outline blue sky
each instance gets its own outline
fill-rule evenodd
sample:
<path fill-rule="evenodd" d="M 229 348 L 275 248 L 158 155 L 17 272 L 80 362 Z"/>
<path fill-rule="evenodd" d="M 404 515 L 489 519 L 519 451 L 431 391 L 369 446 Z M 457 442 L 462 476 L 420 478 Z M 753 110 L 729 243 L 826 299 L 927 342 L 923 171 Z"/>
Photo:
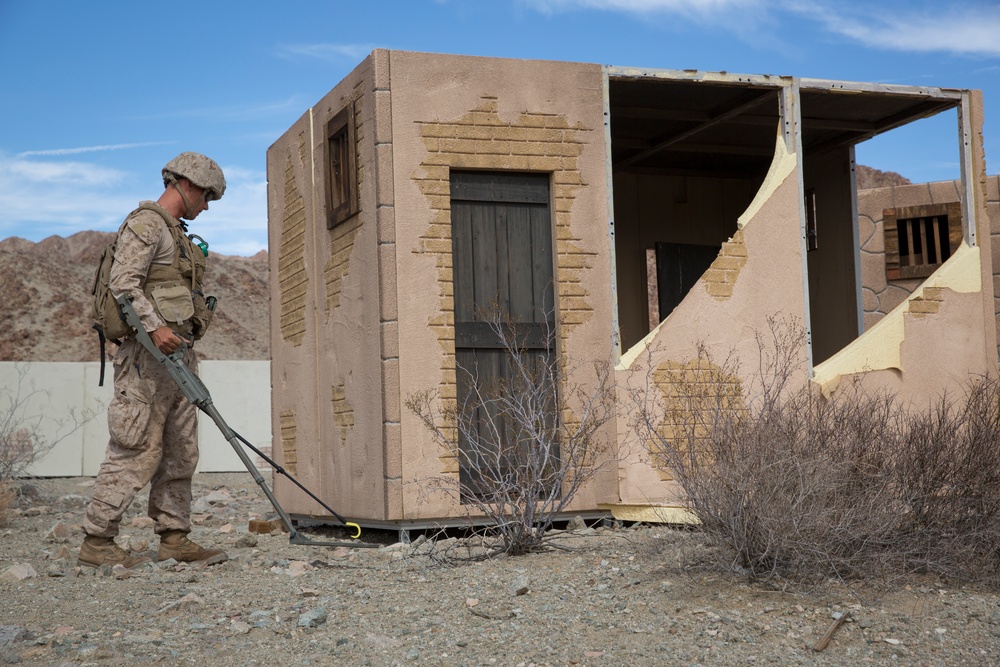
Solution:
<path fill-rule="evenodd" d="M 686 0 L 410 0 L 353 2 L 309 0 L 176 3 L 106 0 L 0 0 L 0 238 L 18 236 L 35 241 L 88 229 L 113 230 L 139 200 L 159 197 L 162 164 L 183 150 L 208 153 L 222 165 L 230 185 L 225 198 L 196 220 L 195 228 L 219 253 L 248 255 L 267 247 L 265 149 L 374 48 L 585 62 L 624 66 L 768 74 L 984 90 L 987 171 L 1000 172 L 1000 168 L 1000 0 Z M 948 112 L 859 146 L 858 162 L 881 169 L 896 171 L 916 182 L 958 177 L 956 114 Z"/>

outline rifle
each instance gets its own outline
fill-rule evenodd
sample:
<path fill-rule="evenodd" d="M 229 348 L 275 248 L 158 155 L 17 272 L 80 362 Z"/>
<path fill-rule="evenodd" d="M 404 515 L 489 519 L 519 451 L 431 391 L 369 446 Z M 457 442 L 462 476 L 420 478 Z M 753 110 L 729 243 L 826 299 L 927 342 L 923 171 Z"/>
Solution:
<path fill-rule="evenodd" d="M 277 473 L 282 474 L 318 503 L 347 528 L 357 530 L 350 538 L 356 539 L 361 535 L 361 527 L 356 523 L 347 521 L 277 464 L 248 441 L 229 427 L 213 403 L 210 393 L 200 379 L 187 367 L 183 359 L 188 346 L 185 342 L 169 356 L 158 349 L 142 324 L 132 305 L 130 298 L 124 294 L 116 297 L 126 322 L 134 331 L 137 340 L 168 372 L 188 400 L 213 420 L 239 457 L 278 514 L 290 534 L 290 543 L 297 545 L 367 548 L 375 548 L 380 545 L 355 542 L 323 542 L 310 540 L 299 533 L 288 515 L 280 505 L 258 470 L 240 444 L 245 445 L 272 466 Z"/>

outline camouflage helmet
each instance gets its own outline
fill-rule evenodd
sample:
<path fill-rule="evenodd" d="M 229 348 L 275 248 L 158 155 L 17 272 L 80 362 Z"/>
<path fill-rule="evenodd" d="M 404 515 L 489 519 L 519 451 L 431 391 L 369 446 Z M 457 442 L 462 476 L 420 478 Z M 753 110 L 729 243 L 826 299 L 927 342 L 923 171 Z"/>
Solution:
<path fill-rule="evenodd" d="M 223 195 L 226 188 L 226 183 L 224 175 L 221 169 L 215 161 L 201 154 L 192 152 L 184 152 L 167 163 L 161 172 L 166 185 L 171 179 L 171 175 L 176 178 L 185 178 L 198 187 L 211 192 L 213 200 L 219 200 Z"/>

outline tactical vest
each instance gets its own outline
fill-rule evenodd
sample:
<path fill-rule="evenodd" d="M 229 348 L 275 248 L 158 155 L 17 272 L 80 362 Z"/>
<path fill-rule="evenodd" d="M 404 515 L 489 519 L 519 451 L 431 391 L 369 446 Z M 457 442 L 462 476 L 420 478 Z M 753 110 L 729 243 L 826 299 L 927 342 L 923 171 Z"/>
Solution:
<path fill-rule="evenodd" d="M 152 202 L 143 202 L 126 220 L 123 229 L 137 212 L 144 210 L 151 210 L 159 214 L 166 224 L 175 245 L 175 250 L 171 264 L 167 265 L 154 263 L 150 265 L 143 288 L 144 294 L 167 325 L 181 334 L 203 334 L 204 331 L 193 331 L 195 313 L 195 297 L 201 297 L 206 256 L 188 237 L 181 223 Z"/>

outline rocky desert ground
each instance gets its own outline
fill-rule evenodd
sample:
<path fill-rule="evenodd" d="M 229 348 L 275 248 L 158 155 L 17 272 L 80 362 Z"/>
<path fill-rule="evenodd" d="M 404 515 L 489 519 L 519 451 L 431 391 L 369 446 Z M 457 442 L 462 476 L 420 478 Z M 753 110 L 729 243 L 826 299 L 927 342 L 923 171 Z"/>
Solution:
<path fill-rule="evenodd" d="M 362 549 L 289 545 L 287 533 L 252 534 L 249 521 L 269 518 L 273 510 L 247 473 L 200 474 L 195 482 L 194 539 L 228 551 L 229 561 L 212 567 L 163 562 L 126 570 L 79 568 L 76 563 L 84 505 L 94 480 L 87 477 L 20 482 L 21 496 L 0 533 L 0 664 L 125 666 L 152 664 L 231 667 L 246 665 L 754 665 L 1000 665 L 1000 598 L 993 594 L 934 581 L 904 581 L 876 593 L 862 587 L 850 590 L 833 583 L 819 590 L 798 592 L 751 584 L 712 568 L 690 566 L 707 553 L 699 532 L 652 525 L 597 525 L 559 534 L 561 548 L 545 553 L 446 567 L 435 556 L 460 543 L 443 535 L 431 540 L 413 533 L 409 544 L 400 543 L 398 532 L 365 531 L 362 538 L 380 546 Z M 155 542 L 140 494 L 125 520 L 120 543 L 155 556 Z M 848 614 L 823 651 L 814 650 L 840 614 Z M 345 539 L 326 529 L 314 539 Z"/>

